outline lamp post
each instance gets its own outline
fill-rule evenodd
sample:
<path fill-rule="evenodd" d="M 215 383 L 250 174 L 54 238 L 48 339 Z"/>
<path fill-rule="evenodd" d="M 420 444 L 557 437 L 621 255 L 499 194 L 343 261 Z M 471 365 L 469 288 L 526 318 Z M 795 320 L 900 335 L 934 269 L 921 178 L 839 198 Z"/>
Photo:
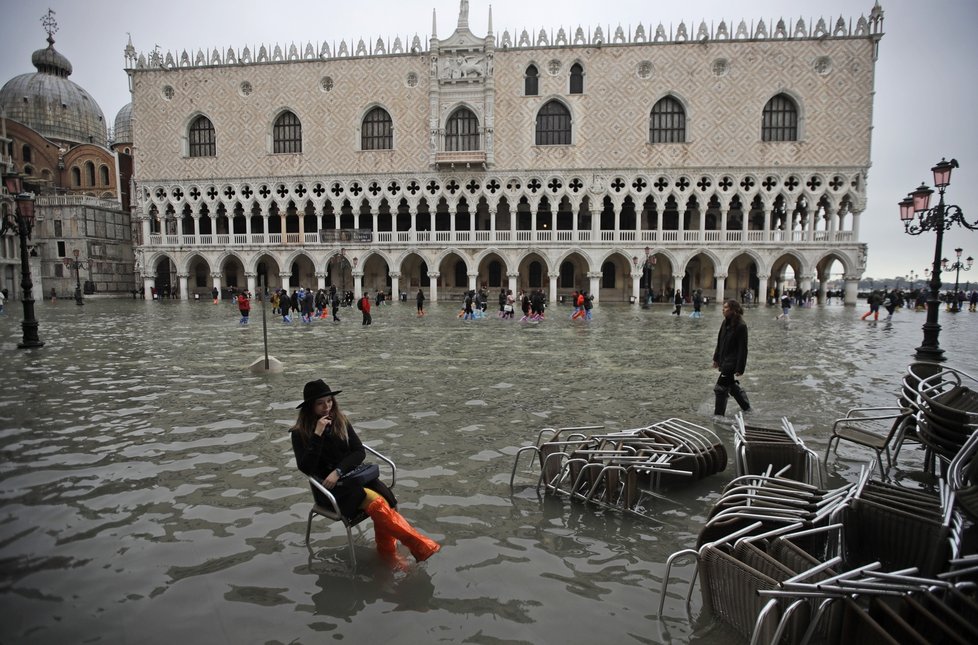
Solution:
<path fill-rule="evenodd" d="M 939 203 L 933 208 L 928 207 L 933 190 L 923 184 L 899 203 L 900 217 L 904 224 L 906 234 L 919 235 L 927 231 L 935 231 L 935 251 L 930 276 L 929 292 L 927 303 L 927 319 L 923 326 L 924 337 L 921 346 L 916 349 L 915 358 L 922 361 L 940 362 L 944 360 L 944 350 L 939 347 L 940 326 L 938 322 L 939 310 L 938 292 L 941 286 L 941 268 L 943 235 L 952 225 L 957 224 L 972 230 L 978 229 L 978 221 L 970 223 L 965 219 L 963 211 L 956 205 L 945 205 L 945 190 L 950 182 L 952 169 L 960 166 L 954 158 L 949 162 L 943 159 L 931 169 L 935 185 L 939 193 Z"/>
<path fill-rule="evenodd" d="M 956 262 L 949 264 L 946 258 L 942 259 L 942 268 L 949 271 L 951 270 L 956 271 L 955 285 L 953 290 L 950 311 L 956 313 L 960 311 L 960 302 L 958 296 L 960 271 L 970 271 L 973 265 L 974 258 L 970 256 L 966 258 L 966 264 L 961 262 L 961 256 L 963 252 L 963 248 L 955 248 L 956 258 Z"/>
<path fill-rule="evenodd" d="M 70 270 L 74 270 L 76 278 L 76 283 L 75 298 L 76 304 L 80 306 L 84 304 L 82 297 L 82 292 L 80 282 L 80 269 L 89 269 L 91 265 L 91 260 L 79 260 L 80 253 L 78 249 L 73 250 L 74 259 L 65 257 L 63 261 L 65 266 Z"/>
<path fill-rule="evenodd" d="M 33 194 L 24 192 L 22 178 L 18 175 L 6 175 L 3 180 L 8 191 L 13 197 L 15 205 L 13 214 L 6 213 L 0 226 L 0 237 L 4 236 L 8 230 L 15 231 L 19 237 L 22 283 L 22 297 L 24 316 L 22 324 L 23 333 L 22 342 L 18 344 L 18 348 L 40 348 L 45 344 L 38 337 L 38 323 L 34 311 L 33 284 L 30 268 L 27 241 L 31 235 L 35 220 Z"/>
<path fill-rule="evenodd" d="M 907 277 L 910 284 L 909 288 L 912 294 L 914 290 L 914 285 L 915 281 L 918 276 L 912 268 Z"/>

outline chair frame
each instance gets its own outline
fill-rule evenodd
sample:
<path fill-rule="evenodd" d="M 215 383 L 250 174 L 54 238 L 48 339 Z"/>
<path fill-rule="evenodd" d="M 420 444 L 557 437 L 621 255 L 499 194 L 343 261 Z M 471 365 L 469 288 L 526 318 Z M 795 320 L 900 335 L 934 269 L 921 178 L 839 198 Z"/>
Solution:
<path fill-rule="evenodd" d="M 844 418 L 838 419 L 834 422 L 826 450 L 826 464 L 834 444 L 837 455 L 839 440 L 845 440 L 874 450 L 881 478 L 886 479 L 888 470 L 892 468 L 893 458 L 891 454 L 891 444 L 901 444 L 907 425 L 913 421 L 913 415 L 911 409 L 899 407 L 869 407 L 850 409 Z M 883 435 L 859 426 L 863 422 L 892 421 L 890 429 Z M 887 463 L 885 469 L 881 457 L 885 452 Z M 862 413 L 874 413 L 863 416 Z"/>
<path fill-rule="evenodd" d="M 352 567 L 356 567 L 356 558 L 352 528 L 368 518 L 367 514 L 362 510 L 354 517 L 349 519 L 342 515 L 337 502 L 331 491 L 314 477 L 308 476 L 309 484 L 324 495 L 329 503 L 329 507 L 324 506 L 314 503 L 308 514 L 305 541 L 307 546 L 309 545 L 312 521 L 315 515 L 343 523 L 346 533 Z M 394 489 L 396 482 L 397 471 L 395 463 L 389 458 L 369 446 L 364 445 L 364 450 L 388 465 L 391 470 L 391 480 L 387 488 Z"/>

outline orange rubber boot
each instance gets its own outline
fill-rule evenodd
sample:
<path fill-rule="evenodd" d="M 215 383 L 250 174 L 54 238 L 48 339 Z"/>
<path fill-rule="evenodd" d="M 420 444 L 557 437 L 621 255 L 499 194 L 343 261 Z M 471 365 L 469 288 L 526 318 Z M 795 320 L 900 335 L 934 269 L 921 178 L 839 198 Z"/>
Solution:
<path fill-rule="evenodd" d="M 407 520 L 390 508 L 383 498 L 378 498 L 369 504 L 365 511 L 373 520 L 375 527 L 375 531 L 379 531 L 381 535 L 387 535 L 394 539 L 401 541 L 407 547 L 418 562 L 424 561 L 440 550 L 440 545 L 420 533 L 411 527 Z M 378 541 L 378 550 L 381 551 L 381 545 Z"/>

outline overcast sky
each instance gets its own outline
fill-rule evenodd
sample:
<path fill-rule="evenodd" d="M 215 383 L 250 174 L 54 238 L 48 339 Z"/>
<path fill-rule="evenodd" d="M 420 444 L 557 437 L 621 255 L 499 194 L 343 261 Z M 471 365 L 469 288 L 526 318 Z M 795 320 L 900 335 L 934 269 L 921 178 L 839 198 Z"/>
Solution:
<path fill-rule="evenodd" d="M 897 203 L 922 181 L 932 183 L 931 166 L 945 156 L 960 161 L 947 194 L 949 202 L 960 205 L 972 222 L 978 220 L 978 73 L 978 0 L 890 0 L 881 2 L 886 17 L 877 68 L 872 163 L 868 177 L 868 207 L 862 215 L 860 239 L 870 245 L 866 277 L 885 278 L 923 272 L 933 259 L 934 233 L 908 237 L 899 221 Z M 100 104 L 109 124 L 129 99 L 123 52 L 129 33 L 138 52 L 146 53 L 158 44 L 163 51 L 174 51 L 268 45 L 329 41 L 331 47 L 340 40 L 374 42 L 379 37 L 391 42 L 398 34 L 407 45 L 416 33 L 424 43 L 431 32 L 432 9 L 436 9 L 438 36 L 445 38 L 456 28 L 459 0 L 313 0 L 265 2 L 246 0 L 174 0 L 158 5 L 129 0 L 51 0 L 47 5 L 3 0 L 4 33 L 0 42 L 0 82 L 34 70 L 29 60 L 33 51 L 46 45 L 40 20 L 49 5 L 57 19 L 56 48 L 74 65 L 72 80 L 86 89 Z M 563 27 L 570 35 L 578 25 L 586 30 L 601 25 L 609 36 L 617 26 L 644 24 L 648 33 L 660 22 L 668 29 L 683 20 L 692 33 L 702 20 L 712 24 L 784 18 L 790 26 L 800 17 L 808 23 L 823 16 L 830 26 L 839 15 L 854 20 L 872 10 L 872 0 L 815 0 L 805 3 L 781 0 L 686 0 L 677 3 L 658 0 L 493 0 L 493 29 L 499 35 L 507 28 L 515 39 L 524 27 L 531 33 Z M 964 255 L 978 256 L 978 233 L 957 226 L 945 236 L 944 255 L 953 258 L 954 247 L 964 247 Z M 469 27 L 477 36 L 486 34 L 489 2 L 470 0 Z"/>

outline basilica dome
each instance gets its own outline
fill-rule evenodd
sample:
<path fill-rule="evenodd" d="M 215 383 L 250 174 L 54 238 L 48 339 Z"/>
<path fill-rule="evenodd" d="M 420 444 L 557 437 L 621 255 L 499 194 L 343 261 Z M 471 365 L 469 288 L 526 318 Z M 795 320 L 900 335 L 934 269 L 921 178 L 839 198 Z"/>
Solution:
<path fill-rule="evenodd" d="M 133 105 L 131 102 L 122 107 L 115 118 L 113 132 L 113 144 L 133 143 L 132 126 L 131 122 Z"/>
<path fill-rule="evenodd" d="M 32 62 L 38 72 L 19 75 L 9 80 L 0 90 L 0 107 L 8 119 L 27 125 L 48 139 L 73 143 L 91 143 L 107 146 L 107 132 L 103 112 L 94 99 L 81 87 L 68 79 L 73 69 L 68 59 L 54 49 L 54 39 L 49 35 L 47 48 L 36 50 L 32 56 Z"/>

